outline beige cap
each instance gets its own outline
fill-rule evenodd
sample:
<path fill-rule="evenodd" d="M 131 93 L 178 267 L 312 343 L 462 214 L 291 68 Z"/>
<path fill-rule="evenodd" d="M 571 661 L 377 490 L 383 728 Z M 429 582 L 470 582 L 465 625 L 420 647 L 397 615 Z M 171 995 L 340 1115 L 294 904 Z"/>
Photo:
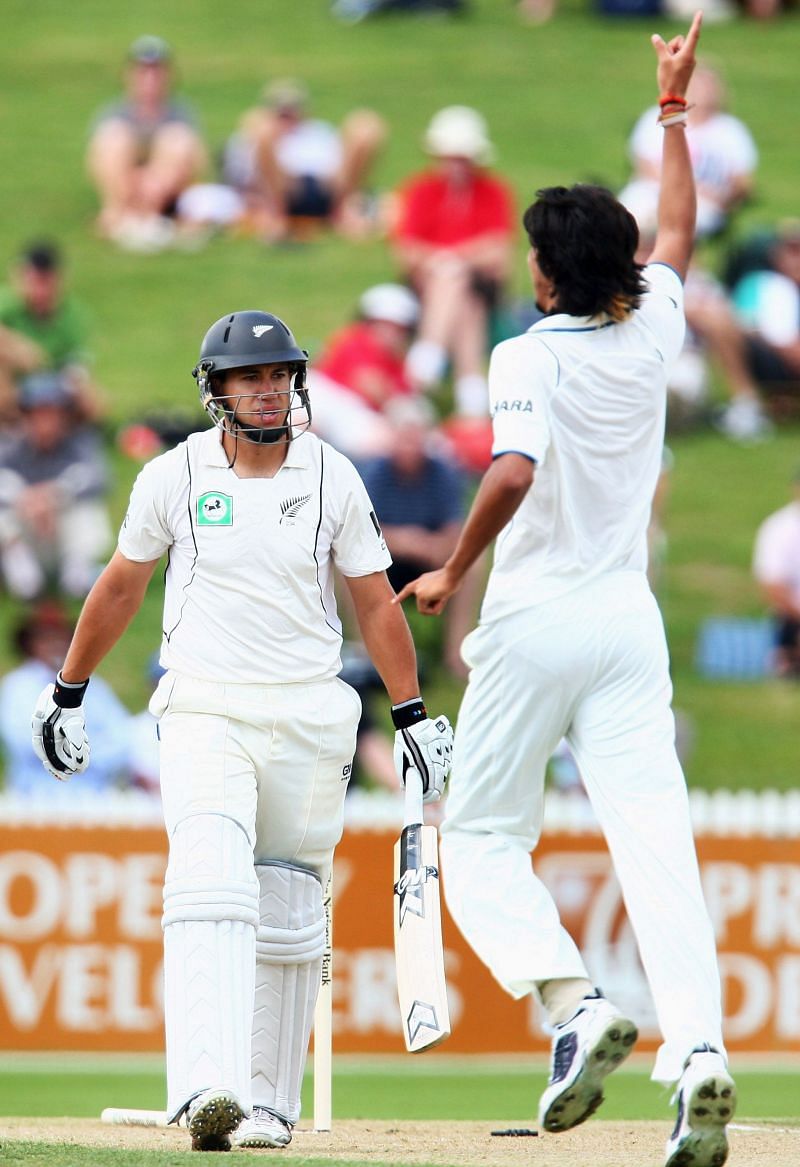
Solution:
<path fill-rule="evenodd" d="M 419 315 L 419 302 L 413 292 L 403 285 L 391 283 L 385 283 L 371 287 L 364 292 L 359 301 L 359 309 L 361 316 L 367 319 L 386 321 L 405 327 L 412 328 L 417 322 Z"/>
<path fill-rule="evenodd" d="M 470 107 L 455 105 L 444 108 L 434 115 L 425 134 L 424 147 L 429 154 L 441 157 L 464 157 L 476 162 L 489 163 L 494 158 L 494 149 L 489 139 L 486 121 L 480 113 Z"/>
<path fill-rule="evenodd" d="M 308 91 L 306 87 L 300 80 L 285 78 L 274 80 L 265 87 L 263 97 L 265 103 L 276 109 L 304 109 L 308 102 Z"/>

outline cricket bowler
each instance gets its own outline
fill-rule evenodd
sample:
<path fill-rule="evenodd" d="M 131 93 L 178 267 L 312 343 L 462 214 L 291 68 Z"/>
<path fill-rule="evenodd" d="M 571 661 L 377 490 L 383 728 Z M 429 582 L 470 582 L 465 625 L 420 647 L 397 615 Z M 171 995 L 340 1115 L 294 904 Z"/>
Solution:
<path fill-rule="evenodd" d="M 722 1036 L 720 985 L 714 938 L 700 883 L 684 776 L 675 749 L 667 649 L 662 620 L 647 580 L 646 529 L 662 456 L 668 374 L 684 337 L 683 287 L 695 234 L 696 195 L 686 138 L 686 89 L 694 68 L 701 18 L 698 12 L 687 35 L 667 43 L 654 36 L 664 154 L 657 237 L 647 266 L 635 263 L 639 235 L 635 221 L 609 191 L 591 185 L 542 189 L 523 217 L 530 243 L 529 270 L 543 319 L 494 350 L 490 366 L 494 461 L 483 478 L 458 545 L 443 567 L 408 584 L 397 600 L 414 593 L 420 611 L 438 615 L 482 551 L 496 538 L 495 556 L 478 625 L 461 649 L 471 672 L 458 720 L 451 784 L 442 835 L 443 884 L 450 911 L 471 946 L 512 996 L 538 993 L 553 1033 L 552 1074 L 540 1102 L 539 1121 L 547 1132 L 563 1132 L 586 1120 L 603 1101 L 603 1078 L 623 1062 L 637 1038 L 636 1025 L 594 987 L 574 942 L 562 925 L 550 894 L 533 872 L 530 856 L 541 833 L 546 762 L 563 736 L 568 740 L 609 848 L 654 1000 L 663 1040 L 652 1075 L 657 1082 L 676 1084 L 677 1117 L 666 1151 L 666 1167 L 720 1167 L 728 1156 L 726 1128 L 736 1104 Z"/>

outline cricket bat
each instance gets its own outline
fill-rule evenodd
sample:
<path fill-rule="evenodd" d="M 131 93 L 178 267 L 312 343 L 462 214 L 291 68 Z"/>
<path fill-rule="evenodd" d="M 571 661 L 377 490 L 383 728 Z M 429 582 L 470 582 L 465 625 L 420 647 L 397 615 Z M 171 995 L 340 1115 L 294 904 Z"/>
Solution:
<path fill-rule="evenodd" d="M 115 1108 L 108 1107 L 101 1110 L 101 1122 L 113 1125 L 156 1127 L 167 1127 L 167 1115 L 165 1111 L 158 1111 L 152 1110 Z"/>
<path fill-rule="evenodd" d="M 447 1000 L 442 939 L 437 829 L 423 822 L 422 782 L 417 770 L 411 769 L 406 776 L 403 830 L 394 848 L 394 937 L 398 994 L 405 1044 L 409 1052 L 416 1053 L 432 1047 L 445 1040 L 451 1033 Z"/>

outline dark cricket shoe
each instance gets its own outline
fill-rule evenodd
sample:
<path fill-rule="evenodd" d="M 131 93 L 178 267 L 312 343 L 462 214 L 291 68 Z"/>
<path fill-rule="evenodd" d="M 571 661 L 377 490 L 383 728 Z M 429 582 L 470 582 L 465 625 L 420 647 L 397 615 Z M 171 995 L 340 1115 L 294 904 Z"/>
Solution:
<path fill-rule="evenodd" d="M 566 1131 L 588 1119 L 603 1102 L 603 1079 L 620 1066 L 631 1051 L 638 1036 L 638 1030 L 634 1023 L 621 1015 L 609 1001 L 600 995 L 585 997 L 576 1013 L 566 1022 L 555 1027 L 552 1050 L 552 1066 L 549 1084 L 542 1095 L 539 1106 L 539 1124 L 546 1131 L 553 1133 Z"/>
<path fill-rule="evenodd" d="M 231 1150 L 230 1134 L 237 1129 L 245 1117 L 245 1113 L 235 1094 L 230 1091 L 221 1089 L 203 1091 L 190 1105 L 187 1116 L 187 1126 L 192 1142 L 192 1150 L 225 1152 Z"/>
<path fill-rule="evenodd" d="M 266 1107 L 255 1105 L 251 1117 L 244 1120 L 239 1127 L 233 1137 L 233 1143 L 238 1148 L 279 1148 L 287 1146 L 291 1142 L 293 1125 Z"/>
<path fill-rule="evenodd" d="M 736 1106 L 736 1087 L 721 1055 L 711 1047 L 707 1045 L 692 1052 L 686 1063 L 676 1091 L 677 1111 L 676 1123 L 667 1145 L 667 1157 L 665 1167 L 721 1167 L 728 1159 L 728 1144 L 726 1126 L 733 1116 Z"/>

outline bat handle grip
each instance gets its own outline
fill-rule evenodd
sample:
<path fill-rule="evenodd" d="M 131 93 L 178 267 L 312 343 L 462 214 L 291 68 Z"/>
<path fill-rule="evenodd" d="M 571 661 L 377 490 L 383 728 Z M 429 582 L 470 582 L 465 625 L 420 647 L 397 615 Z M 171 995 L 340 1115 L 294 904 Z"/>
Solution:
<path fill-rule="evenodd" d="M 421 776 L 415 768 L 411 767 L 407 770 L 405 778 L 404 813 L 404 826 L 424 823 L 423 812 L 423 789 Z"/>

